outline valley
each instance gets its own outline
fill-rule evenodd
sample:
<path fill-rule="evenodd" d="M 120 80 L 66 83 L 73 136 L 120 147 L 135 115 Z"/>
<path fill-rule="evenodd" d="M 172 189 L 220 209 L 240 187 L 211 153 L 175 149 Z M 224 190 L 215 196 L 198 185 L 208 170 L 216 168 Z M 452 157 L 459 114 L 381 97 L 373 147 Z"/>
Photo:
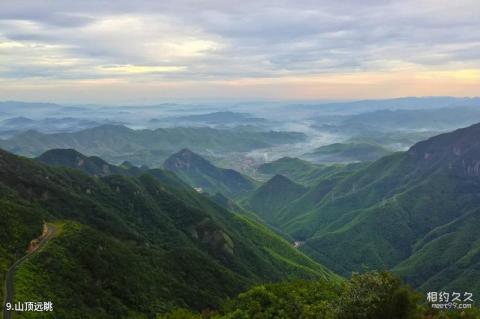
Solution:
<path fill-rule="evenodd" d="M 1 220 L 13 230 L 4 235 L 1 256 L 2 278 L 15 287 L 14 300 L 45 299 L 54 301 L 57 316 L 71 316 L 73 311 L 61 305 L 76 304 L 75 315 L 94 315 L 100 312 L 119 317 L 148 317 L 185 308 L 193 312 L 222 307 L 225 301 L 247 290 L 277 282 L 304 280 L 328 286 L 329 293 L 342 295 L 334 287 L 344 284 L 354 274 L 387 269 L 423 294 L 430 291 L 463 290 L 480 295 L 478 264 L 479 188 L 480 124 L 439 134 L 432 127 L 422 132 L 402 128 L 402 133 L 382 127 L 339 131 L 317 127 L 310 118 L 294 119 L 289 123 L 244 113 L 212 113 L 204 115 L 179 115 L 148 123 L 170 123 L 169 127 L 137 129 L 123 125 L 102 125 L 70 132 L 34 132 L 29 128 L 0 141 L 0 190 Z M 53 241 L 17 266 L 14 274 L 8 270 L 25 248 L 28 241 L 37 236 L 43 221 L 62 224 Z M 407 143 L 398 149 L 392 146 L 394 142 Z M 418 111 L 419 120 L 431 113 Z M 229 127 L 217 126 L 227 118 Z M 195 126 L 175 126 L 187 122 Z M 6 298 L 12 300 L 10 288 Z M 408 110 L 409 118 L 416 110 Z"/>

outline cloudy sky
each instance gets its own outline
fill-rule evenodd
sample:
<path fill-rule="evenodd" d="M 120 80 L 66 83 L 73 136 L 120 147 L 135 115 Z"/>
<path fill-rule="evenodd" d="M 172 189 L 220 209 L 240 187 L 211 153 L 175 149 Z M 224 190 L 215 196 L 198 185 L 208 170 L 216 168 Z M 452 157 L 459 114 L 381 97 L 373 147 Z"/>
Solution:
<path fill-rule="evenodd" d="M 261 0 L 224 1 L 216 0 L 191 1 L 117 0 L 68 1 L 62 0 L 1 0 L 0 5 L 0 99 L 109 103 L 129 102 L 152 102 L 180 99 L 246 99 L 301 100 L 345 99 L 443 95 L 464 96 L 478 96 L 480 85 L 480 0 L 364 0 L 290 0 L 267 1 Z"/>

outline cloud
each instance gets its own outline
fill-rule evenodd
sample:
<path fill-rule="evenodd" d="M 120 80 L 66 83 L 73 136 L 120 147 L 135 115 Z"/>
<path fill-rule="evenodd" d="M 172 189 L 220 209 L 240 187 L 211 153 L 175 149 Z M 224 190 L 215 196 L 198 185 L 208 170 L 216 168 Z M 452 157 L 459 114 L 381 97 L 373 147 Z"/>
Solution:
<path fill-rule="evenodd" d="M 234 81 L 246 79 L 270 79 L 292 77 L 310 78 L 323 75 L 380 72 L 453 72 L 457 70 L 474 70 L 480 68 L 480 21 L 477 14 L 480 9 L 478 0 L 461 0 L 453 2 L 444 0 L 397 0 L 341 1 L 247 0 L 235 5 L 227 1 L 214 0 L 198 1 L 188 0 L 176 1 L 120 0 L 113 2 L 99 0 L 87 1 L 68 1 L 56 0 L 37 2 L 19 0 L 0 2 L 0 78 L 14 80 L 20 86 L 27 81 L 111 80 L 120 79 L 128 82 L 183 81 Z"/>

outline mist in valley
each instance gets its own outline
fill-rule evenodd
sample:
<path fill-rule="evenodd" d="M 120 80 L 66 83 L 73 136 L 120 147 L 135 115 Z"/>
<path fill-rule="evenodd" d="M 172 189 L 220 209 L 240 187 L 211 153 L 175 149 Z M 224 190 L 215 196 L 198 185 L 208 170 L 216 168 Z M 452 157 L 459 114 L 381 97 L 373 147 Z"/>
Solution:
<path fill-rule="evenodd" d="M 258 102 L 238 102 L 205 104 L 165 103 L 138 106 L 66 105 L 47 103 L 0 102 L 0 139 L 7 141 L 28 132 L 37 132 L 47 134 L 73 133 L 104 126 L 124 126 L 134 130 L 150 130 L 180 128 L 209 128 L 213 130 L 225 130 L 240 136 L 254 132 L 299 132 L 303 137 L 291 142 L 280 142 L 252 145 L 243 151 L 225 151 L 224 147 L 216 148 L 208 147 L 196 149 L 217 166 L 234 169 L 256 178 L 256 169 L 259 165 L 286 157 L 296 157 L 319 164 L 345 163 L 371 160 L 398 151 L 404 151 L 417 142 L 439 133 L 472 124 L 480 120 L 480 109 L 475 99 L 431 98 L 409 99 L 328 103 Z M 177 149 L 160 150 L 164 157 L 181 149 Z M 121 154 L 113 158 L 120 163 L 133 157 L 123 158 Z M 152 161 L 146 162 L 140 158 L 136 165 L 151 165 Z M 161 165 L 160 157 L 154 165 Z M 94 153 L 89 155 L 102 155 Z"/>

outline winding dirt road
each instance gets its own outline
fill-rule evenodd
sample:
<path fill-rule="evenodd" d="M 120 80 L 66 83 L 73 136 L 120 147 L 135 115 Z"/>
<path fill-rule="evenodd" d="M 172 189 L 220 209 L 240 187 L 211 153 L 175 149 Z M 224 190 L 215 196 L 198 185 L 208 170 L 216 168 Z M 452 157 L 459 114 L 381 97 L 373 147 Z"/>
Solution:
<path fill-rule="evenodd" d="M 14 278 L 16 269 L 20 265 L 26 260 L 37 252 L 44 246 L 48 243 L 48 242 L 55 234 L 56 230 L 55 226 L 50 224 L 46 224 L 47 229 L 45 233 L 36 247 L 24 256 L 16 261 L 8 270 L 7 272 L 5 284 L 6 290 L 5 296 L 5 300 L 3 304 L 3 319 L 11 319 L 11 311 L 7 311 L 5 304 L 9 303 L 13 304 L 14 288 Z"/>

